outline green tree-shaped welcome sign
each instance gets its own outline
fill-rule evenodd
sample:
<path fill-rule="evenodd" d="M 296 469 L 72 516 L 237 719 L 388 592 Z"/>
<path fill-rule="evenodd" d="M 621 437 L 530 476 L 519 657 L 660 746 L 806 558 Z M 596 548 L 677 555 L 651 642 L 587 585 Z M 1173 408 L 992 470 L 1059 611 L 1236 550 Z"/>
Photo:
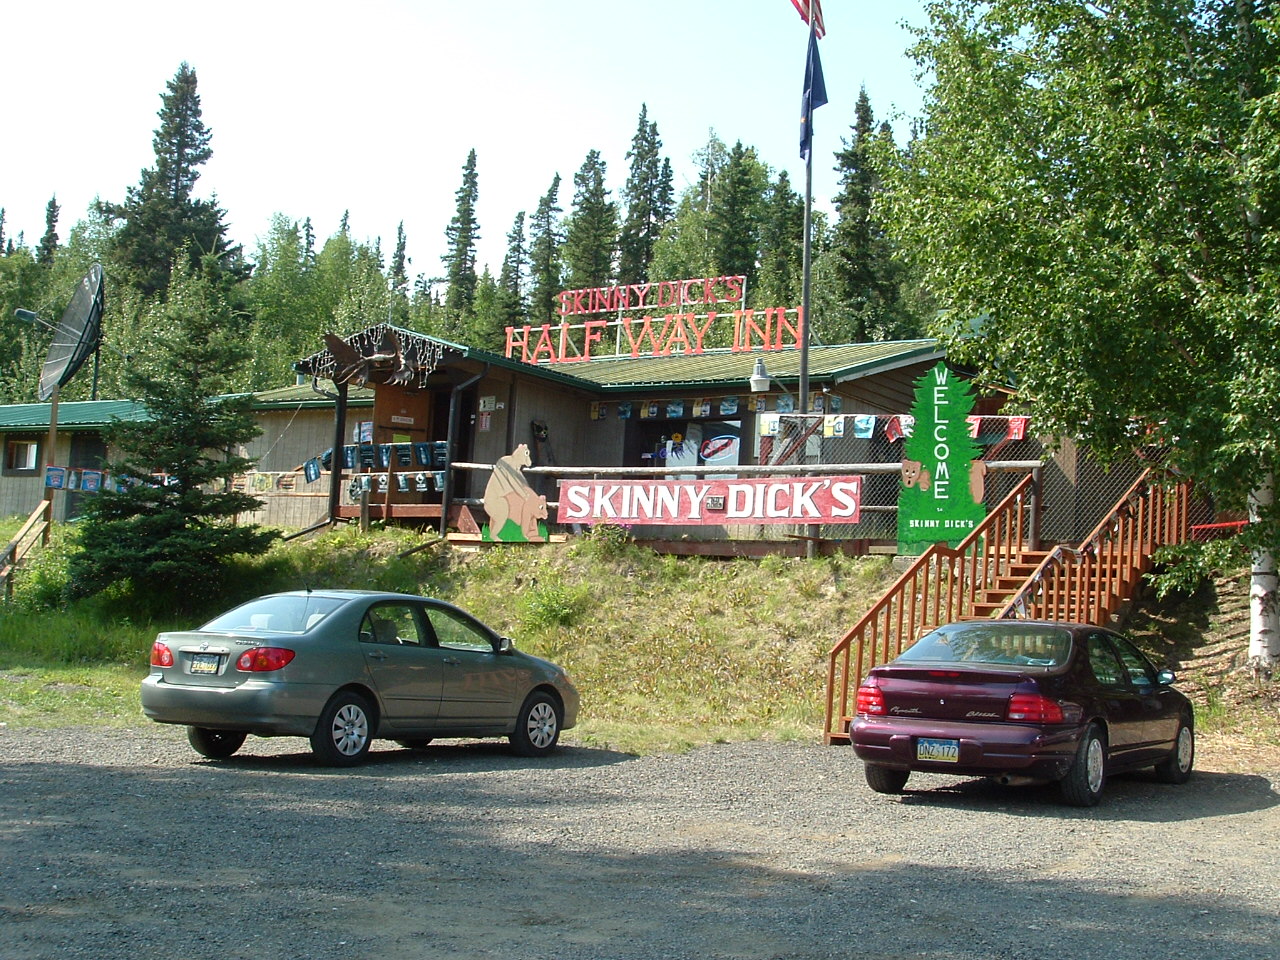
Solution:
<path fill-rule="evenodd" d="M 914 426 L 903 447 L 902 476 L 898 508 L 898 553 L 917 556 L 936 543 L 958 544 L 986 515 L 983 497 L 986 467 L 979 446 L 970 438 L 967 423 L 974 401 L 969 383 L 956 379 L 941 361 L 915 383 Z"/>

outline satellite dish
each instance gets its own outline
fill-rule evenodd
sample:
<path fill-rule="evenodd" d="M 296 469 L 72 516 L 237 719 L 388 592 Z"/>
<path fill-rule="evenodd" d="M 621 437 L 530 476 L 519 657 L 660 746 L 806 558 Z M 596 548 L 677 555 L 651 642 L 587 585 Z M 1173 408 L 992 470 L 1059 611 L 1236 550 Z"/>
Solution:
<path fill-rule="evenodd" d="M 101 320 L 104 308 L 103 273 L 101 264 L 94 264 L 87 274 L 82 278 L 71 300 L 54 330 L 54 336 L 40 375 L 39 399 L 44 402 L 73 378 L 89 355 L 98 348 L 101 337 Z"/>

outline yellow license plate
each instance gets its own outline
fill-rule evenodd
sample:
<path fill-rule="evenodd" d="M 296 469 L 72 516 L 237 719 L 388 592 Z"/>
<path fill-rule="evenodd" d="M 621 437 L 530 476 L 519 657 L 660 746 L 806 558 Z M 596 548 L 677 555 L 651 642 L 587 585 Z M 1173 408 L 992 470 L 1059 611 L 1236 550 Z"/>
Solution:
<path fill-rule="evenodd" d="M 918 738 L 917 743 L 917 760 L 944 762 L 959 762 L 959 740 L 950 739 Z"/>
<path fill-rule="evenodd" d="M 193 674 L 208 675 L 217 674 L 220 664 L 221 656 L 217 654 L 194 654 L 191 659 L 189 672 Z"/>

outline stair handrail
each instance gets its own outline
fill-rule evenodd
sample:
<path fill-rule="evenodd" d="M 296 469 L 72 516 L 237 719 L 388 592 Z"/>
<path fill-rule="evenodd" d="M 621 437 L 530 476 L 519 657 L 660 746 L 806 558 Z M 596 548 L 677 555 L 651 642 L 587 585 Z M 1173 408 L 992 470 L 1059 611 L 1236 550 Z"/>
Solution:
<path fill-rule="evenodd" d="M 49 543 L 52 518 L 52 501 L 47 499 L 40 502 L 14 538 L 0 552 L 0 582 L 3 582 L 6 602 L 12 600 L 13 577 L 18 565 L 38 542 L 45 546 Z"/>
<path fill-rule="evenodd" d="M 1151 569 L 1151 552 L 1157 547 L 1181 542 L 1187 538 L 1190 484 L 1183 480 L 1170 487 L 1154 482 L 1154 468 L 1148 468 L 1136 479 L 1078 547 L 1055 546 L 994 617 L 998 619 L 1024 618 L 1068 620 L 1100 625 L 1120 609 L 1137 577 Z"/>
<path fill-rule="evenodd" d="M 962 618 L 970 611 L 978 593 L 1017 558 L 1035 523 L 1030 503 L 1035 494 L 1037 473 L 1028 473 L 992 511 L 954 548 L 936 543 L 912 563 L 882 597 L 831 647 L 828 656 L 827 699 L 824 727 L 827 743 L 844 736 L 833 726 L 848 714 L 851 675 L 859 678 L 873 666 L 896 657 L 908 644 L 902 642 L 909 635 L 912 643 L 930 628 Z M 870 660 L 864 660 L 869 632 L 872 643 Z M 858 651 L 851 674 L 851 649 L 856 642 Z M 908 616 L 907 592 L 911 597 Z M 878 629 L 883 618 L 883 630 Z"/>

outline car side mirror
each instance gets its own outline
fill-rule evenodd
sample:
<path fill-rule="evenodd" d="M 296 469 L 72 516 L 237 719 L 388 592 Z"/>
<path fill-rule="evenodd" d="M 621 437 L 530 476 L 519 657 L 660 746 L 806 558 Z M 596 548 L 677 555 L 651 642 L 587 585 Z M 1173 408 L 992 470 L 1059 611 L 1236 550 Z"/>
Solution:
<path fill-rule="evenodd" d="M 1176 682 L 1176 675 L 1173 670 L 1166 668 L 1159 671 L 1157 675 L 1157 682 L 1162 685 L 1170 685 Z"/>
<path fill-rule="evenodd" d="M 503 636 L 499 638 L 497 653 L 502 654 L 510 654 L 514 652 L 514 643 L 511 638 Z"/>

